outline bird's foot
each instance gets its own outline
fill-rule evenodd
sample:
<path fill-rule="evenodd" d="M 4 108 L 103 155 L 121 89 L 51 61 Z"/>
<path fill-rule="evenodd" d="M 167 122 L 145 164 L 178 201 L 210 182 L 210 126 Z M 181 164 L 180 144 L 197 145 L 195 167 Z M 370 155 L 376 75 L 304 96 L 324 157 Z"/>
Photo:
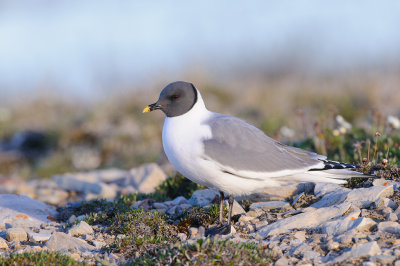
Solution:
<path fill-rule="evenodd" d="M 222 235 L 227 235 L 231 233 L 231 225 L 224 224 L 220 224 L 218 225 L 210 228 L 206 230 L 205 235 L 205 236 Z"/>

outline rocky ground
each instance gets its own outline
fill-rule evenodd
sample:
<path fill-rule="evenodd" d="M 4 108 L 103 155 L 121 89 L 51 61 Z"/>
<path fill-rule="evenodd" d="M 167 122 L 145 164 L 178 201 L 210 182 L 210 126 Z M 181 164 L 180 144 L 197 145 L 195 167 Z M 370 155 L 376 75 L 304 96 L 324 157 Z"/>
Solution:
<path fill-rule="evenodd" d="M 304 185 L 295 190 L 283 189 L 275 195 L 272 201 L 260 201 L 260 194 L 245 198 L 237 198 L 234 205 L 232 233 L 227 236 L 204 237 L 206 228 L 214 224 L 218 216 L 218 192 L 208 189 L 197 190 L 189 196 L 160 193 L 160 188 L 170 187 L 178 192 L 180 188 L 171 183 L 161 168 L 154 164 L 148 164 L 128 171 L 113 169 L 52 176 L 52 180 L 34 180 L 27 183 L 13 179 L 0 179 L 0 264 L 12 258 L 17 261 L 17 254 L 51 254 L 55 252 L 69 256 L 73 261 L 100 265 L 129 263 L 136 264 L 178 264 L 183 263 L 206 264 L 212 263 L 225 264 L 263 264 L 274 263 L 278 265 L 299 264 L 338 264 L 347 263 L 369 265 L 400 265 L 400 189 L 399 173 L 383 178 L 368 178 L 349 183 L 346 187 L 330 184 Z"/>

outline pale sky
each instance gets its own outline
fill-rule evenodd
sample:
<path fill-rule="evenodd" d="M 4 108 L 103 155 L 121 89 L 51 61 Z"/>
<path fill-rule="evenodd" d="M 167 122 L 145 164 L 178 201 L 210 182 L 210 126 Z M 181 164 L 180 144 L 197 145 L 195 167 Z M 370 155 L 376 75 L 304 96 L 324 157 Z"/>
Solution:
<path fill-rule="evenodd" d="M 61 92 L 81 97 L 90 97 L 103 82 L 115 79 L 130 84 L 150 80 L 162 71 L 181 73 L 185 68 L 200 64 L 207 67 L 211 72 L 227 69 L 233 64 L 245 66 L 250 63 L 272 64 L 280 60 L 296 60 L 315 69 L 332 69 L 354 64 L 396 62 L 400 59 L 400 1 L 323 1 L 314 0 L 304 1 L 250 1 L 246 2 L 224 1 L 128 1 L 124 0 L 108 1 L 93 0 L 89 1 L 64 0 L 60 1 L 0 1 L 0 97 L 14 97 L 21 93 L 34 93 L 37 88 L 51 80 Z"/>

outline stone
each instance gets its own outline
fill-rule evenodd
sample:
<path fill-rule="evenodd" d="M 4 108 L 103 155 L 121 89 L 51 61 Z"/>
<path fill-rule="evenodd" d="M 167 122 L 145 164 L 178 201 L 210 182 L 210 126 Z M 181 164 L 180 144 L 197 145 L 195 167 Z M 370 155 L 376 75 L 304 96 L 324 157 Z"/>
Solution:
<path fill-rule="evenodd" d="M 242 215 L 246 213 L 242 206 L 235 200 L 234 201 L 232 209 L 232 216 L 238 215 Z"/>
<path fill-rule="evenodd" d="M 395 213 L 391 213 L 387 215 L 386 218 L 387 221 L 397 221 L 399 220 L 397 215 Z"/>
<path fill-rule="evenodd" d="M 328 241 L 328 242 L 327 246 L 329 250 L 338 250 L 340 248 L 340 244 L 338 242 L 334 241 Z"/>
<path fill-rule="evenodd" d="M 303 255 L 303 259 L 312 260 L 316 260 L 320 258 L 321 256 L 318 252 L 310 250 L 306 251 L 305 251 Z"/>
<path fill-rule="evenodd" d="M 280 189 L 276 189 L 276 187 L 266 188 L 260 193 L 254 193 L 250 195 L 237 197 L 236 196 L 236 200 L 250 200 L 251 202 L 274 201 L 282 201 L 288 198 L 292 198 L 297 195 L 303 192 L 308 193 L 312 192 L 314 188 L 314 183 L 300 183 L 295 186 L 293 185 L 285 185 L 278 188 Z"/>
<path fill-rule="evenodd" d="M 74 215 L 71 215 L 68 220 L 69 223 L 73 224 L 77 219 L 78 218 Z"/>
<path fill-rule="evenodd" d="M 36 200 L 49 204 L 55 205 L 59 205 L 67 200 L 69 193 L 63 190 L 59 189 L 43 188 L 41 188 L 36 190 Z"/>
<path fill-rule="evenodd" d="M 178 233 L 177 237 L 181 240 L 179 241 L 183 241 L 187 240 L 187 235 L 183 233 Z"/>
<path fill-rule="evenodd" d="M 367 262 L 364 262 L 360 265 L 363 266 L 376 266 L 376 263 L 369 261 L 365 261 Z"/>
<path fill-rule="evenodd" d="M 49 223 L 57 214 L 54 208 L 44 203 L 37 201 L 26 196 L 15 195 L 9 194 L 0 194 L 0 223 L 4 223 L 5 221 L 15 227 L 22 227 L 26 228 L 31 227 L 37 227 L 44 223 Z"/>
<path fill-rule="evenodd" d="M 188 233 L 189 231 L 190 238 L 192 238 L 196 237 L 196 236 L 198 233 L 198 228 L 194 227 L 190 227 L 192 228 L 189 228 Z"/>
<path fill-rule="evenodd" d="M 199 226 L 198 233 L 199 237 L 200 237 L 204 238 L 205 236 L 205 227 L 201 226 Z"/>
<path fill-rule="evenodd" d="M 79 224 L 74 225 L 73 227 L 69 229 L 68 234 L 74 236 L 78 236 L 86 234 L 93 234 L 94 232 L 93 228 L 88 224 L 84 221 L 80 221 Z"/>
<path fill-rule="evenodd" d="M 238 222 L 243 223 L 243 224 L 247 223 L 252 220 L 254 219 L 254 217 L 245 215 L 243 215 L 239 218 Z"/>
<path fill-rule="evenodd" d="M 113 199 L 117 196 L 117 192 L 114 186 L 101 182 L 98 179 L 95 175 L 88 173 L 89 174 L 83 173 L 77 173 L 73 174 L 69 173 L 69 174 L 58 175 L 52 176 L 52 180 L 57 183 L 59 187 L 65 190 L 70 190 L 84 193 L 89 195 L 89 197 Z"/>
<path fill-rule="evenodd" d="M 299 194 L 293 199 L 292 203 L 292 207 L 293 206 L 301 199 L 305 196 L 305 193 L 303 192 Z"/>
<path fill-rule="evenodd" d="M 155 163 L 149 163 L 151 164 L 146 164 L 139 166 L 141 167 L 134 168 L 130 170 L 130 177 L 126 178 L 124 185 L 125 186 L 131 185 L 136 188 L 139 193 L 150 193 L 154 192 L 157 187 L 168 178 L 161 168 Z"/>
<path fill-rule="evenodd" d="M 374 187 L 375 186 L 384 186 L 393 185 L 395 182 L 391 180 L 387 180 L 383 178 L 377 178 L 375 179 L 374 179 L 372 183 Z"/>
<path fill-rule="evenodd" d="M 156 202 L 154 203 L 153 204 L 153 208 L 158 209 L 167 209 L 167 205 L 163 203 Z"/>
<path fill-rule="evenodd" d="M 254 224 L 255 228 L 255 230 L 259 230 L 264 227 L 268 225 L 268 221 L 266 219 L 264 220 L 263 220 Z"/>
<path fill-rule="evenodd" d="M 81 239 L 74 237 L 72 237 L 64 233 L 60 232 L 55 232 L 46 243 L 46 247 L 51 250 L 58 251 L 65 250 L 73 250 L 82 252 L 91 251 L 96 249 L 94 246 L 90 245 L 85 241 Z"/>
<path fill-rule="evenodd" d="M 40 233 L 28 232 L 28 235 L 29 241 L 35 243 L 48 241 L 50 239 L 51 235 L 51 233 Z"/>
<path fill-rule="evenodd" d="M 13 240 L 22 241 L 26 241 L 28 240 L 26 231 L 22 228 L 18 227 L 14 228 L 10 228 L 6 230 L 6 240 L 9 241 L 15 241 Z"/>
<path fill-rule="evenodd" d="M 212 189 L 206 189 L 202 190 L 198 190 L 194 192 L 189 200 L 189 204 L 193 205 L 197 205 L 201 207 L 208 205 L 218 197 L 219 197 L 219 193 L 216 191 Z"/>
<path fill-rule="evenodd" d="M 92 174 L 96 176 L 96 179 L 102 182 L 107 183 L 120 183 L 124 181 L 124 179 L 130 177 L 130 175 L 129 171 L 119 169 L 115 168 L 108 168 L 110 169 L 106 169 L 91 171 Z"/>
<path fill-rule="evenodd" d="M 387 207 L 392 208 L 390 209 L 394 210 L 398 207 L 397 204 L 390 199 L 385 197 L 379 197 L 374 203 L 376 208 L 381 209 L 383 209 Z"/>
<path fill-rule="evenodd" d="M 379 255 L 382 253 L 380 248 L 376 241 L 372 241 L 374 242 L 369 242 L 359 245 L 354 245 L 351 249 L 351 250 L 345 252 L 341 255 L 334 259 L 334 263 L 340 263 L 345 261 L 349 259 L 355 259 L 364 257 L 368 257 L 372 256 Z"/>
<path fill-rule="evenodd" d="M 266 201 L 268 202 L 264 202 L 252 203 L 250 206 L 250 210 L 261 209 L 264 211 L 269 211 L 273 209 L 282 209 L 286 210 L 287 209 L 291 209 L 291 206 L 289 202 L 283 201 Z"/>
<path fill-rule="evenodd" d="M 374 186 L 367 188 L 363 188 L 355 189 L 349 192 L 348 194 L 345 202 L 349 202 L 360 208 L 367 208 L 379 198 L 382 197 L 388 197 L 392 196 L 394 192 L 393 188 L 393 184 L 388 186 Z"/>
<path fill-rule="evenodd" d="M 171 201 L 172 205 L 174 205 L 187 204 L 188 202 L 188 201 L 185 197 L 181 196 L 176 197 L 174 200 Z"/>
<path fill-rule="evenodd" d="M 329 221 L 320 226 L 322 232 L 327 234 L 328 235 L 335 236 L 351 230 L 357 231 L 359 232 L 368 230 L 377 223 L 372 220 L 373 219 L 361 217 L 353 220 L 347 220 L 341 219 L 333 221 Z"/>
<path fill-rule="evenodd" d="M 400 224 L 396 222 L 390 221 L 386 221 L 384 222 L 380 222 L 377 227 L 377 228 L 379 232 L 383 232 L 395 234 L 400 233 Z"/>
<path fill-rule="evenodd" d="M 8 249 L 8 245 L 6 240 L 1 237 L 0 238 L 0 249 Z"/>
<path fill-rule="evenodd" d="M 369 260 L 370 260 L 379 264 L 380 265 L 391 265 L 396 258 L 396 257 L 389 255 L 377 255 L 369 258 Z"/>
<path fill-rule="evenodd" d="M 344 202 L 349 192 L 349 190 L 348 189 L 339 187 L 337 190 L 332 191 L 328 190 L 324 191 L 320 191 L 318 195 L 324 195 L 320 200 L 312 204 L 310 207 L 314 208 L 318 208 L 327 207 L 340 204 Z M 329 188 L 338 186 L 335 184 L 330 184 L 335 186 L 329 186 Z"/>
<path fill-rule="evenodd" d="M 310 228 L 319 225 L 324 222 L 342 215 L 349 209 L 351 205 L 347 203 L 344 203 L 337 206 L 322 208 L 312 211 L 305 213 L 303 213 L 286 218 L 266 226 L 260 230 L 255 233 L 259 235 L 264 238 L 272 234 L 278 234 L 287 232 L 293 229 Z"/>
<path fill-rule="evenodd" d="M 342 187 L 337 184 L 331 183 L 316 183 L 314 189 L 314 195 L 317 197 L 321 197 L 327 194 L 335 192 L 339 192 L 338 191 L 342 193 L 345 192 L 349 192 L 350 190 L 350 189 Z"/>
<path fill-rule="evenodd" d="M 98 241 L 94 240 L 92 241 L 90 242 L 92 242 L 96 249 L 100 249 L 106 245 L 106 243 L 102 241 Z"/>
<path fill-rule="evenodd" d="M 14 240 L 9 244 L 9 248 L 14 249 L 12 250 L 17 250 L 21 248 L 21 244 L 19 240 Z"/>
<path fill-rule="evenodd" d="M 288 259 L 284 256 L 283 256 L 275 262 L 275 266 L 286 266 L 290 264 Z"/>

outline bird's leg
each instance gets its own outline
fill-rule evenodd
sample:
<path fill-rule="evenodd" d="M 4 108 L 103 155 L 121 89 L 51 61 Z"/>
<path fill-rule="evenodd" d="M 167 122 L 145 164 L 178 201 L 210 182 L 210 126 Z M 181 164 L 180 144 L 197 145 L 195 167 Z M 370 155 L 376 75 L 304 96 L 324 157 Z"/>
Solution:
<path fill-rule="evenodd" d="M 230 230 L 231 222 L 232 210 L 233 208 L 234 198 L 232 194 L 229 197 L 228 201 L 229 205 L 228 218 L 228 222 L 227 224 L 229 228 L 229 232 Z"/>
<path fill-rule="evenodd" d="M 210 228 L 206 230 L 206 236 L 215 235 L 225 235 L 230 234 L 231 230 L 231 219 L 233 204 L 234 200 L 233 195 L 230 195 L 228 200 L 229 206 L 228 220 L 227 224 L 223 224 L 223 215 L 224 197 L 224 193 L 220 191 L 220 197 L 221 195 L 220 202 L 220 210 L 219 223 L 216 227 Z"/>
<path fill-rule="evenodd" d="M 221 190 L 220 192 L 220 205 L 219 220 L 219 224 L 222 225 L 223 225 L 223 214 L 224 198 L 224 194 Z"/>

